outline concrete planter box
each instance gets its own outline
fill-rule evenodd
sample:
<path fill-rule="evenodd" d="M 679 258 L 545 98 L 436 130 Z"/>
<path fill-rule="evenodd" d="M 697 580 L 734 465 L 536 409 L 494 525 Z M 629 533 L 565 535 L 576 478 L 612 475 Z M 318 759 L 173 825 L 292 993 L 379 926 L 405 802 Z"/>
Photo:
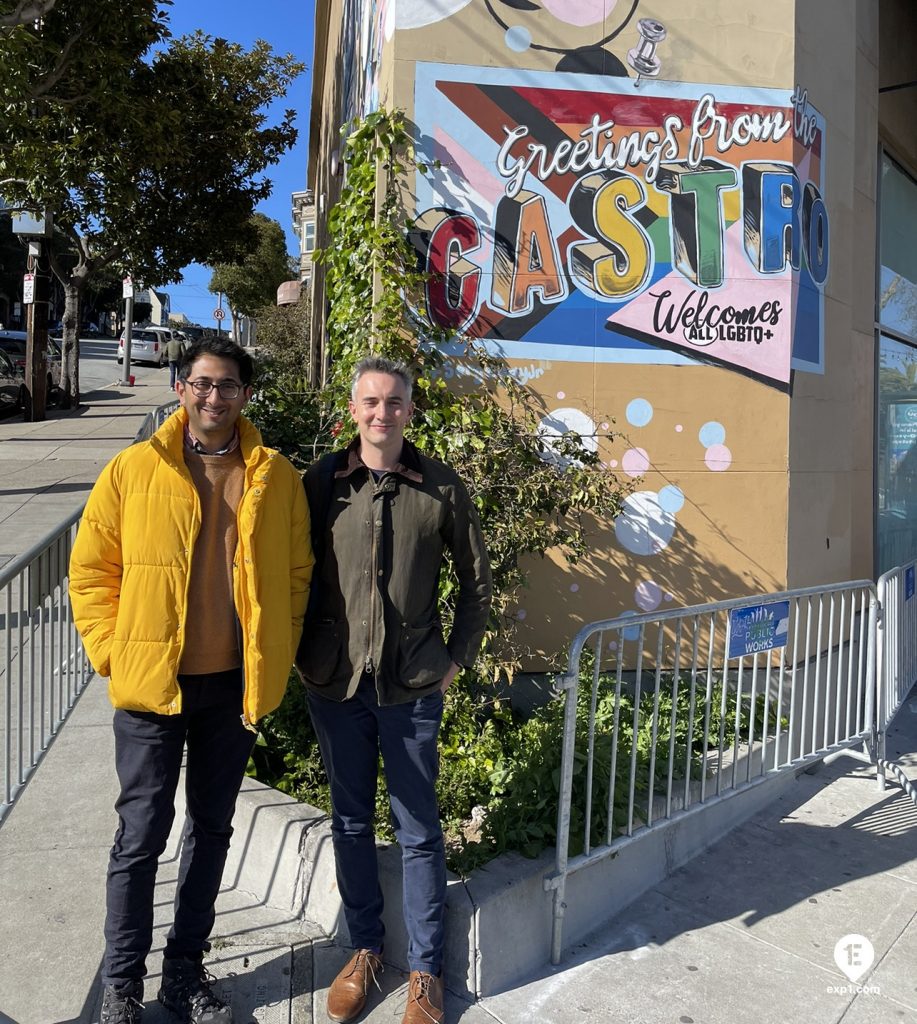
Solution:
<path fill-rule="evenodd" d="M 532 860 L 513 853 L 501 856 L 463 880 L 450 875 L 447 890 L 445 982 L 450 991 L 471 1000 L 509 989 L 550 962 L 552 894 L 544 889 L 544 876 L 554 867 L 553 849 Z M 223 882 L 250 893 L 266 905 L 286 911 L 307 926 L 347 945 L 348 937 L 336 885 L 329 818 L 325 813 L 248 778 L 243 784 L 234 821 L 234 835 Z M 770 802 L 792 784 L 796 773 L 789 771 L 765 779 L 733 796 L 675 816 L 662 826 L 621 845 L 615 854 L 584 868 L 568 878 L 565 899 L 564 944 L 567 949 L 598 928 L 643 893 Z M 385 900 L 386 960 L 406 971 L 406 936 L 401 913 L 401 858 L 398 846 L 378 844 L 380 875 Z"/>

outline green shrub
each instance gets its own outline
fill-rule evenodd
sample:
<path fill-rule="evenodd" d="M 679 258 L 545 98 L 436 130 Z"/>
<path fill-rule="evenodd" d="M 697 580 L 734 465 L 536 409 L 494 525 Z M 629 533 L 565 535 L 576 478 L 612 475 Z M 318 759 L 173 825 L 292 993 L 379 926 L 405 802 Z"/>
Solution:
<path fill-rule="evenodd" d="M 446 838 L 449 868 L 462 875 L 508 850 L 532 857 L 556 843 L 565 701 L 554 698 L 524 721 L 504 701 L 489 695 L 490 688 L 479 683 L 477 687 L 452 688 L 447 697 L 440 736 L 441 760 L 438 794 Z M 266 720 L 249 769 L 257 778 L 326 811 L 330 809 L 327 781 L 307 713 L 302 686 L 291 683 L 284 705 Z M 670 674 L 661 679 L 657 716 L 656 758 L 650 783 L 654 690 L 645 686 L 641 692 L 635 776 L 635 828 L 643 821 L 650 792 L 665 795 L 668 780 L 673 678 Z M 616 700 L 614 676 L 602 674 L 599 681 L 596 704 L 590 841 L 593 846 L 604 844 L 608 825 L 608 800 Z M 690 680 L 681 677 L 676 690 L 675 739 L 672 780 L 700 779 L 704 771 L 704 691 L 695 693 L 694 730 L 688 735 Z M 587 800 L 586 776 L 591 672 L 584 672 L 577 699 L 577 736 L 573 775 L 569 855 L 582 852 Z M 631 756 L 633 748 L 633 695 L 622 692 L 618 703 L 618 739 L 612 835 L 626 827 Z M 730 746 L 738 704 L 734 692 L 712 688 L 708 729 L 708 747 L 716 750 L 721 722 Z M 380 770 L 377 798 L 377 835 L 394 842 L 384 777 Z M 750 698 L 744 695 L 739 714 L 740 737 L 748 737 L 751 712 Z M 757 696 L 755 708 L 755 732 L 759 735 L 766 705 L 765 696 Z M 773 725 L 775 712 L 772 702 L 767 712 Z"/>
<path fill-rule="evenodd" d="M 510 814 L 508 793 L 522 792 L 529 778 L 539 779 L 559 755 L 557 702 L 521 723 L 489 687 L 488 681 L 511 680 L 525 654 L 512 609 L 526 580 L 523 566 L 532 555 L 559 554 L 572 562 L 586 553 L 586 528 L 592 519 L 612 520 L 635 483 L 620 480 L 604 466 L 590 439 L 569 431 L 546 446 L 540 430 L 545 404 L 532 389 L 516 380 L 507 364 L 470 339 L 447 338 L 424 319 L 411 301 L 425 286 L 408 236 L 414 225 L 404 217 L 398 179 L 427 169 L 415 163 L 403 114 L 381 110 L 352 126 L 345 140 L 343 160 L 348 172 L 340 200 L 328 214 L 329 245 L 315 256 L 326 283 L 328 386 L 320 390 L 306 382 L 309 340 L 306 332 L 277 314 L 258 333 L 267 355 L 259 368 L 258 391 L 248 410 L 267 440 L 302 468 L 327 449 L 347 443 L 355 431 L 347 409 L 352 371 L 357 360 L 370 353 L 408 362 L 420 371 L 414 392 L 415 412 L 408 435 L 421 450 L 452 465 L 466 483 L 477 508 L 491 560 L 494 590 L 492 611 L 475 671 L 462 674 L 448 694 L 441 736 L 440 799 L 453 868 L 465 868 L 508 848 L 530 853 L 553 840 L 554 799 L 548 789 L 540 789 L 530 819 L 523 827 Z M 283 707 L 265 721 L 250 769 L 258 778 L 327 810 L 327 787 L 299 684 L 292 684 Z M 449 564 L 441 574 L 439 598 L 447 631 L 457 588 Z M 391 837 L 384 784 L 379 786 L 378 833 Z M 460 356 L 448 363 L 441 351 L 446 341 Z M 449 374 L 460 375 L 461 385 L 447 385 Z M 483 808 L 483 822 L 474 823 L 473 810 Z"/>

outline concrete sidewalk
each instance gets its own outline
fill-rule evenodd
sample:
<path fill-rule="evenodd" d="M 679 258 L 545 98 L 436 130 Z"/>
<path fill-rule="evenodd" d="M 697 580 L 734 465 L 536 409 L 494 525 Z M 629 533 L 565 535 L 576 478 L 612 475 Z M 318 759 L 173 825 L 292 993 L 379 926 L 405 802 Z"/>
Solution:
<path fill-rule="evenodd" d="M 880 794 L 872 770 L 845 756 L 798 777 L 780 799 L 628 907 L 556 969 L 547 967 L 529 981 L 472 1005 L 447 997 L 447 1024 L 548 1024 L 626 1022 L 641 1024 L 885 1024 L 917 1020 L 917 808 L 897 785 Z M 93 679 L 0 830 L 0 1024 L 85 1024 L 97 1020 L 106 862 L 116 822 L 111 713 L 102 679 Z M 103 462 L 132 439 L 147 412 L 171 398 L 165 387 L 96 393 L 78 414 L 54 414 L 45 424 L 0 423 L 2 552 L 17 555 L 81 503 Z M 325 1024 L 324 1002 L 328 986 L 348 954 L 302 923 L 294 913 L 280 911 L 240 888 L 227 888 L 220 897 L 210 966 L 232 1000 L 237 1024 L 253 1021 Z M 162 861 L 157 893 L 157 924 L 146 994 L 148 1024 L 166 1024 L 155 1000 L 161 951 L 170 916 L 177 851 L 177 829 Z M 403 1011 L 407 978 L 389 965 L 363 1019 L 371 1024 L 397 1024 Z M 888 737 L 888 753 L 917 781 L 917 700 L 911 697 Z M 835 948 L 843 937 L 847 956 L 865 967 L 852 982 L 835 963 Z M 524 945 L 531 937 L 513 934 L 505 942 Z M 871 962 L 861 935 L 875 948 Z"/>
<path fill-rule="evenodd" d="M 898 787 L 879 793 L 871 770 L 845 757 L 800 777 L 786 795 L 634 903 L 558 968 L 547 968 L 526 983 L 470 1006 L 451 994 L 447 999 L 447 1024 L 629 1022 L 644 1024 L 887 1024 L 917 1020 L 917 986 L 913 969 L 917 948 L 917 809 Z M 93 679 L 43 763 L 0 830 L 0 949 L 0 1024 L 87 1024 L 97 1021 L 106 857 L 116 822 L 112 807 L 116 792 L 110 713 L 103 680 Z M 221 894 L 209 965 L 233 1005 L 237 1024 L 253 1021 L 325 1024 L 326 989 L 348 955 L 291 915 L 267 906 L 246 891 L 228 888 Z M 155 1002 L 162 947 L 170 917 L 177 856 L 177 827 L 161 865 L 156 908 L 157 924 L 146 994 L 149 1024 L 164 1024 L 169 1019 Z M 363 1019 L 370 1024 L 399 1022 L 407 992 L 405 975 L 389 965 Z M 909 775 L 917 778 L 917 700 L 910 701 L 888 739 L 889 756 L 900 761 Z M 864 936 L 875 949 L 874 959 L 854 984 L 835 964 L 835 945 L 849 934 Z M 847 951 L 866 965 L 866 948 Z"/>
<path fill-rule="evenodd" d="M 152 383 L 138 382 L 134 388 L 116 385 L 93 391 L 83 397 L 84 404 L 76 411 L 49 409 L 47 419 L 39 423 L 25 423 L 17 418 L 0 418 L 0 566 L 27 550 L 85 502 L 92 485 L 105 464 L 119 451 L 132 442 L 146 415 L 158 407 L 174 399 L 174 392 L 158 381 Z"/>

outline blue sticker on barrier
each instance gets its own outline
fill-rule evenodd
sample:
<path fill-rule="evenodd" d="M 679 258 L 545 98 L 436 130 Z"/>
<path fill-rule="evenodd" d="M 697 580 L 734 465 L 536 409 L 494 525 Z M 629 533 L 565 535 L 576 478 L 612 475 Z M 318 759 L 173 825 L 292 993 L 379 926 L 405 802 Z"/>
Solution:
<path fill-rule="evenodd" d="M 915 565 L 909 565 L 905 571 L 905 599 L 909 600 L 913 597 L 915 590 Z"/>
<path fill-rule="evenodd" d="M 788 634 L 789 602 L 783 601 L 763 605 L 739 608 L 731 611 L 729 620 L 730 630 L 728 657 L 733 658 L 765 651 L 786 646 Z"/>

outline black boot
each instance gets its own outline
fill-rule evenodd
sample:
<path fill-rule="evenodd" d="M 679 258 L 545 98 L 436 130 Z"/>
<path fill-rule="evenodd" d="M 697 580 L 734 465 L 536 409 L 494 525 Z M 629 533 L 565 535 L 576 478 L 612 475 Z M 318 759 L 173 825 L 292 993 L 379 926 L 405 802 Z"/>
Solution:
<path fill-rule="evenodd" d="M 182 1024 L 232 1024 L 232 1010 L 214 994 L 211 987 L 215 979 L 209 974 L 200 961 L 185 959 L 163 959 L 162 985 L 157 996 L 161 1004 L 179 1018 Z"/>
<path fill-rule="evenodd" d="M 105 986 L 99 1024 L 140 1024 L 143 1008 L 143 984 L 141 980 L 133 980 L 117 986 Z"/>

